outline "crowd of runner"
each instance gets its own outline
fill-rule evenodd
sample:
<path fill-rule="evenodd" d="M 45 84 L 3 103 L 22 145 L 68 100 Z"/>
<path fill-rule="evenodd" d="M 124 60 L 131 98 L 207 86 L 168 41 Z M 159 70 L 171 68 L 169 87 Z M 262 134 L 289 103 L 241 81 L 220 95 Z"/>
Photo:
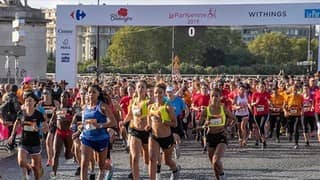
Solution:
<path fill-rule="evenodd" d="M 112 179 L 113 172 L 112 151 L 112 145 L 115 140 L 120 140 L 128 153 L 131 172 L 127 178 L 138 180 L 140 175 L 139 163 L 143 163 L 143 167 L 148 170 L 150 180 L 161 180 L 161 167 L 164 163 L 172 170 L 170 180 L 178 179 L 182 167 L 176 161 L 180 156 L 180 145 L 184 139 L 194 138 L 197 143 L 201 143 L 203 152 L 207 153 L 215 176 L 219 180 L 226 179 L 221 159 L 224 155 L 230 138 L 237 139 L 240 148 L 245 148 L 250 145 L 265 149 L 270 141 L 280 143 L 280 136 L 288 137 L 286 141 L 292 142 L 293 149 L 310 147 L 310 138 L 320 138 L 320 91 L 318 87 L 318 75 L 301 77 L 279 76 L 273 76 L 261 78 L 241 78 L 220 76 L 213 78 L 208 77 L 176 78 L 171 79 L 158 76 L 152 78 L 142 77 L 130 79 L 126 78 L 110 78 L 100 81 L 96 79 L 79 80 L 76 88 L 68 88 L 67 81 L 53 82 L 55 81 L 38 82 L 26 77 L 20 86 L 7 84 L 0 84 L 0 123 L 3 137 L 4 129 L 8 128 L 7 146 L 8 150 L 18 149 L 17 161 L 22 170 L 25 179 L 40 179 L 43 174 L 43 166 L 52 167 L 51 177 L 54 178 L 59 170 L 59 158 L 62 151 L 66 159 L 74 159 L 78 166 L 74 173 L 83 180 L 88 179 Z M 46 150 L 47 165 L 41 165 L 41 150 Z M 16 136 L 20 130 L 21 136 L 20 144 L 16 145 Z M 303 143 L 299 142 L 301 131 L 303 135 Z M 96 165 L 100 171 L 95 171 Z M 28 156 L 32 158 L 28 163 Z"/>

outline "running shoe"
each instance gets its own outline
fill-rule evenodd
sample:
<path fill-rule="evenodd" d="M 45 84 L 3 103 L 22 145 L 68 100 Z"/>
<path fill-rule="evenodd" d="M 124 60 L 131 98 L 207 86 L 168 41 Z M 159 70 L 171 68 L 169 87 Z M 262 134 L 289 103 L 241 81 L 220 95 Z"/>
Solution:
<path fill-rule="evenodd" d="M 27 169 L 26 178 L 26 180 L 32 180 L 32 170 L 31 169 Z"/>
<path fill-rule="evenodd" d="M 133 175 L 131 171 L 128 176 L 129 179 L 133 179 Z"/>
<path fill-rule="evenodd" d="M 180 165 L 177 165 L 177 170 L 176 171 L 171 173 L 171 175 L 170 180 L 178 180 L 180 173 L 181 168 Z"/>
<path fill-rule="evenodd" d="M 226 180 L 226 176 L 224 172 L 222 175 L 219 175 L 219 179 L 222 180 Z"/>
<path fill-rule="evenodd" d="M 111 180 L 113 175 L 113 169 L 112 164 L 109 171 L 108 169 L 106 176 L 105 175 L 105 180 Z"/>
<path fill-rule="evenodd" d="M 310 144 L 308 140 L 305 145 L 305 147 L 310 147 Z"/>
<path fill-rule="evenodd" d="M 299 147 L 299 145 L 297 143 L 294 147 L 294 149 L 298 149 Z"/>
<path fill-rule="evenodd" d="M 95 173 L 93 172 L 91 172 L 89 176 L 89 180 L 95 180 Z M 79 168 L 80 168 L 80 167 L 79 166 Z"/>
<path fill-rule="evenodd" d="M 81 169 L 82 168 L 78 167 L 75 173 L 76 176 L 79 176 L 80 174 Z"/>
<path fill-rule="evenodd" d="M 266 141 L 262 143 L 262 147 L 264 150 L 267 146 Z"/>
<path fill-rule="evenodd" d="M 161 173 L 156 173 L 156 180 L 161 180 Z"/>
<path fill-rule="evenodd" d="M 46 167 L 52 166 L 52 161 L 51 160 L 47 160 L 46 166 L 48 166 Z"/>

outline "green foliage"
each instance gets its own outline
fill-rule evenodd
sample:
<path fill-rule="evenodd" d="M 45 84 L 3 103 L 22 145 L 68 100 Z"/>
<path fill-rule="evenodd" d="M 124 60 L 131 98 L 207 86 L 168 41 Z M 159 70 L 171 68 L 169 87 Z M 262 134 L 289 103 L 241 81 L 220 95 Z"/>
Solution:
<path fill-rule="evenodd" d="M 95 62 L 93 61 L 82 61 L 84 62 L 79 62 L 77 65 L 78 69 L 78 73 L 88 73 L 88 67 L 93 66 L 95 66 Z"/>
<path fill-rule="evenodd" d="M 285 35 L 280 33 L 272 32 L 271 33 L 267 33 L 257 37 L 257 38 L 249 43 L 248 48 L 249 50 L 252 54 L 263 58 L 265 64 L 270 64 L 284 63 L 289 62 L 291 58 L 290 56 L 292 53 L 291 48 L 291 44 L 289 38 Z"/>

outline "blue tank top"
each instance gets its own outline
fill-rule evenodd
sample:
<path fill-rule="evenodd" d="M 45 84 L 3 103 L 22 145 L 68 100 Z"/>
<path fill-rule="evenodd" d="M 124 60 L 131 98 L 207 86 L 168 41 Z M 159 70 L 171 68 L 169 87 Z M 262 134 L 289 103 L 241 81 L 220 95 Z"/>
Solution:
<path fill-rule="evenodd" d="M 82 123 L 85 124 L 85 121 L 88 119 L 96 119 L 98 124 L 102 123 L 106 123 L 107 119 L 107 118 L 101 111 L 101 101 L 99 101 L 97 106 L 93 109 L 88 109 L 86 106 L 84 110 Z M 96 129 L 88 130 L 84 129 L 80 137 L 92 141 L 99 141 L 104 140 L 109 138 L 109 134 L 107 133 L 106 129 L 102 128 L 98 128 Z"/>

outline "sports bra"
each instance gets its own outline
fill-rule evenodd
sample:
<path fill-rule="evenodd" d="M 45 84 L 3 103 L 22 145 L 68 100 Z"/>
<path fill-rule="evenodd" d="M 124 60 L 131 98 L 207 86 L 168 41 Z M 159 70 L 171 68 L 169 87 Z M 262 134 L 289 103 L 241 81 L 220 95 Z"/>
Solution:
<path fill-rule="evenodd" d="M 150 113 L 153 114 L 160 114 L 160 115 L 162 122 L 170 122 L 171 120 L 171 119 L 166 107 L 167 105 L 167 103 L 165 103 L 165 104 L 157 108 L 156 109 L 155 104 L 152 104 L 152 105 L 150 109 Z"/>
<path fill-rule="evenodd" d="M 132 113 L 135 117 L 136 116 L 143 118 L 147 116 L 148 114 L 148 100 L 144 100 L 142 103 L 141 107 L 137 106 L 139 105 L 138 99 L 136 98 L 134 98 L 132 105 Z"/>
<path fill-rule="evenodd" d="M 207 121 L 209 121 L 210 122 L 209 127 L 221 127 L 225 126 L 226 121 L 226 117 L 223 106 L 220 106 L 220 113 L 219 115 L 215 115 L 211 114 L 210 110 L 210 106 L 209 105 L 206 109 L 207 113 Z"/>

